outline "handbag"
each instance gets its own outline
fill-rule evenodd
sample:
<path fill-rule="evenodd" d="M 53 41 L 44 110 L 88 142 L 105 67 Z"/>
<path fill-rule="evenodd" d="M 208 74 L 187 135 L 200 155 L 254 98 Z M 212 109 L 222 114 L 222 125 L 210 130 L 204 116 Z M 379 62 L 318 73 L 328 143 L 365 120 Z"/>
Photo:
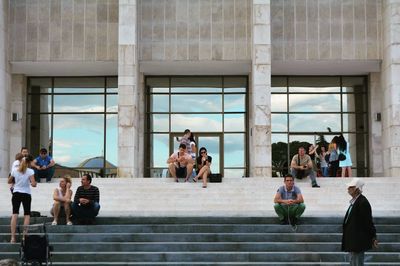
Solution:
<path fill-rule="evenodd" d="M 215 174 L 210 174 L 209 177 L 210 180 L 208 181 L 211 183 L 220 183 L 222 182 L 222 178 L 221 174 L 217 173 Z"/>
<path fill-rule="evenodd" d="M 346 155 L 345 155 L 342 153 L 340 153 L 338 157 L 339 161 L 343 161 L 346 160 Z"/>

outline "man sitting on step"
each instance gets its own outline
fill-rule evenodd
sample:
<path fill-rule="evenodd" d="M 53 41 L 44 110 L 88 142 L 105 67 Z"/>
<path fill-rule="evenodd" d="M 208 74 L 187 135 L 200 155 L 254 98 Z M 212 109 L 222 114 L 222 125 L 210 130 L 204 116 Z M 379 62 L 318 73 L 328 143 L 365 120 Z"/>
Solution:
<path fill-rule="evenodd" d="M 95 218 L 98 214 L 100 209 L 99 200 L 100 199 L 99 190 L 96 186 L 91 185 L 92 178 L 90 174 L 86 174 L 82 176 L 81 181 L 82 186 L 78 187 L 74 197 L 74 201 L 72 205 L 72 210 L 74 218 L 76 219 L 78 224 L 93 224 Z"/>
<path fill-rule="evenodd" d="M 294 225 L 298 224 L 298 221 L 305 209 L 305 205 L 304 202 L 303 197 L 299 188 L 294 185 L 294 179 L 291 174 L 287 174 L 284 178 L 284 186 L 282 186 L 278 189 L 274 199 L 274 204 L 275 202 L 274 208 L 280 220 L 281 224 L 287 224 L 289 223 L 294 226 Z"/>
<path fill-rule="evenodd" d="M 303 147 L 299 147 L 298 150 L 298 154 L 294 155 L 291 162 L 291 174 L 295 177 L 301 179 L 305 177 L 309 176 L 311 180 L 311 184 L 313 188 L 317 188 L 321 187 L 317 184 L 315 171 L 313 169 L 313 164 L 311 159 L 309 155 L 305 154 L 305 148 Z"/>
<path fill-rule="evenodd" d="M 192 156 L 187 153 L 187 148 L 185 144 L 181 143 L 179 146 L 179 151 L 172 154 L 167 161 L 167 163 L 169 166 L 169 171 L 172 177 L 174 177 L 175 182 L 178 182 L 178 178 L 185 178 L 185 182 L 188 181 L 188 180 L 192 173 L 193 169 L 193 161 Z"/>

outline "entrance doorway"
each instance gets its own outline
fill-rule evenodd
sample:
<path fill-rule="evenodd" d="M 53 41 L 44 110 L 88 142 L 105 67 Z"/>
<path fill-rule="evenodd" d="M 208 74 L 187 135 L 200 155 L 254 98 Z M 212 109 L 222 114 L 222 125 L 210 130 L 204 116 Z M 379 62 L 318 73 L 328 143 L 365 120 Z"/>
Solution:
<path fill-rule="evenodd" d="M 199 154 L 198 152 L 201 147 L 205 147 L 207 150 L 207 154 L 212 157 L 211 172 L 214 173 L 219 173 L 223 174 L 223 160 L 222 156 L 223 152 L 223 145 L 222 134 L 214 133 L 197 133 L 193 132 L 195 137 L 196 147 L 196 159 Z M 171 133 L 170 135 L 169 146 L 170 154 L 178 150 L 179 142 L 175 139 L 182 137 L 182 133 Z"/>

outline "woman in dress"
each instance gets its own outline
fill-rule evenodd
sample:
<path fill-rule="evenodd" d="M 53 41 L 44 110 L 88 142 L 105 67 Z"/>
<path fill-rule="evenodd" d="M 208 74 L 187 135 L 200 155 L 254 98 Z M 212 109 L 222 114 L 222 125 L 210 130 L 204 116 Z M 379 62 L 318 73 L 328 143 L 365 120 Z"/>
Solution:
<path fill-rule="evenodd" d="M 34 171 L 29 168 L 30 165 L 33 160 L 33 157 L 29 155 L 29 156 L 23 158 L 18 168 L 13 168 L 7 183 L 12 184 L 10 183 L 15 182 L 14 186 L 12 198 L 12 202 L 13 212 L 11 218 L 11 238 L 10 242 L 15 244 L 16 240 L 16 228 L 19 211 L 21 203 L 22 203 L 24 210 L 24 226 L 28 226 L 30 222 L 31 204 L 31 191 L 30 187 L 36 187 L 37 184 L 34 177 Z"/>
<path fill-rule="evenodd" d="M 65 213 L 66 219 L 66 224 L 68 225 L 72 225 L 72 222 L 70 221 L 71 211 L 71 204 L 72 192 L 71 187 L 72 183 L 71 178 L 69 175 L 67 175 L 62 178 L 61 177 L 59 184 L 59 188 L 54 189 L 53 195 L 54 203 L 52 208 L 51 213 L 54 217 L 54 219 L 52 223 L 52 225 L 56 225 L 58 224 L 58 220 L 61 208 L 63 208 Z"/>
<path fill-rule="evenodd" d="M 339 167 L 341 167 L 341 176 L 342 178 L 346 176 L 346 170 L 348 174 L 348 177 L 352 177 L 352 168 L 351 170 L 352 165 L 351 154 L 350 156 L 349 147 L 350 147 L 349 142 L 345 140 L 344 136 L 341 134 L 338 138 L 337 143 L 339 154 L 343 154 L 346 158 L 343 160 L 339 161 Z"/>

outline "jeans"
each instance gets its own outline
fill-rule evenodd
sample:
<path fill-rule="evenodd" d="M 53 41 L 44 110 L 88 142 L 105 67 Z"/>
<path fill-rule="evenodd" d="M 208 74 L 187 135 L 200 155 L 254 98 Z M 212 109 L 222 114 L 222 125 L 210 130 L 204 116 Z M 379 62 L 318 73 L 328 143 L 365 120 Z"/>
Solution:
<path fill-rule="evenodd" d="M 350 252 L 350 266 L 364 266 L 364 252 Z"/>
<path fill-rule="evenodd" d="M 95 203 L 88 205 L 90 206 L 79 205 L 78 203 L 74 202 L 72 204 L 72 212 L 74 216 L 78 219 L 93 219 L 98 215 L 100 208 L 100 206 L 98 202 L 93 202 Z"/>
<path fill-rule="evenodd" d="M 324 177 L 328 177 L 329 175 L 329 168 L 327 167 L 321 167 L 322 176 Z"/>
<path fill-rule="evenodd" d="M 42 178 L 46 178 L 46 182 L 50 182 L 54 174 L 54 167 L 52 167 L 42 170 L 34 169 L 35 174 L 35 178 L 36 182 L 40 182 L 41 177 Z"/>
<path fill-rule="evenodd" d="M 294 218 L 298 219 L 303 213 L 305 209 L 305 204 L 303 203 L 290 205 L 278 204 L 278 203 L 274 205 L 274 207 L 275 211 L 281 221 L 283 221 L 289 217 L 290 218 Z"/>
<path fill-rule="evenodd" d="M 309 176 L 311 180 L 311 184 L 313 185 L 317 185 L 315 173 L 312 169 L 309 169 L 305 170 L 305 176 Z M 291 173 L 293 177 L 296 177 L 297 175 L 297 170 L 293 168 L 291 168 Z"/>

